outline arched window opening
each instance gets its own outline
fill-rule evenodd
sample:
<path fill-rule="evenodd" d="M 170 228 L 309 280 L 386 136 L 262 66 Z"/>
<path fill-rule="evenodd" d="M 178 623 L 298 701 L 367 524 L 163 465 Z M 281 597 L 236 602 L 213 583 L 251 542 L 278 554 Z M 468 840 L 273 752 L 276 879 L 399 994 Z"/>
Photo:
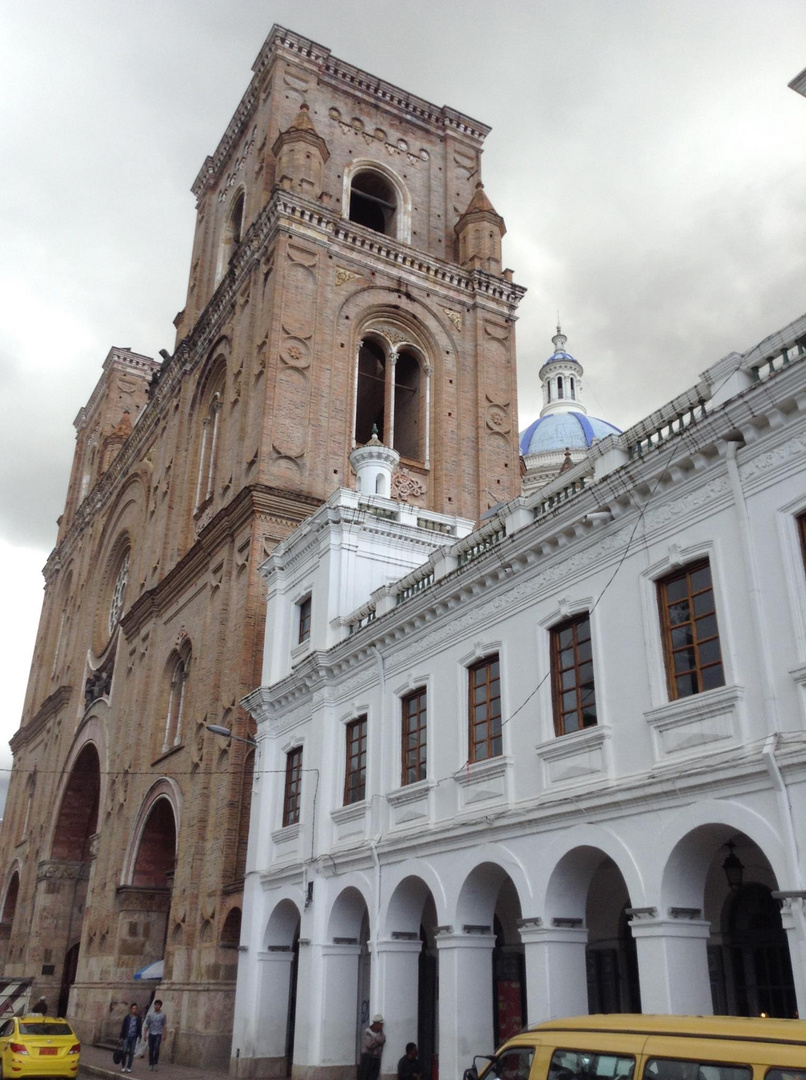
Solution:
<path fill-rule="evenodd" d="M 8 886 L 3 907 L 2 917 L 0 917 L 0 923 L 10 927 L 13 922 L 15 914 L 19 889 L 19 874 L 15 871 Z"/>
<path fill-rule="evenodd" d="M 230 216 L 230 244 L 233 249 L 236 246 L 241 242 L 243 230 L 245 203 L 245 196 L 243 190 L 239 194 L 232 208 Z"/>
<path fill-rule="evenodd" d="M 181 744 L 183 732 L 183 719 L 187 682 L 189 674 L 190 654 L 188 649 L 185 654 L 176 658 L 170 673 L 170 691 L 163 742 L 163 752 Z"/>
<path fill-rule="evenodd" d="M 211 497 L 214 491 L 220 435 L 220 422 L 222 403 L 222 396 L 219 391 L 212 395 L 207 412 L 202 423 L 202 432 L 196 498 L 196 505 L 197 509 Z"/>
<path fill-rule="evenodd" d="M 422 459 L 421 436 L 420 365 L 416 357 L 408 352 L 403 351 L 398 354 L 397 362 L 394 366 L 394 447 L 403 457 L 418 460 Z"/>
<path fill-rule="evenodd" d="M 571 400 L 575 400 L 575 381 L 573 377 L 569 377 L 569 395 Z"/>
<path fill-rule="evenodd" d="M 397 199 L 395 191 L 390 181 L 381 174 L 372 170 L 365 170 L 356 174 L 351 183 L 350 196 L 349 219 L 358 224 L 388 236 L 396 236 Z"/>
<path fill-rule="evenodd" d="M 131 884 L 135 886 L 157 888 L 171 888 L 175 864 L 176 842 L 176 826 L 173 810 L 167 798 L 159 798 L 154 804 L 149 815 L 141 837 L 134 868 Z"/>
<path fill-rule="evenodd" d="M 87 861 L 90 856 L 90 842 L 97 829 L 100 788 L 100 765 L 97 750 L 93 744 L 87 744 L 80 753 L 72 769 L 62 800 L 55 828 L 51 858 L 56 861 Z"/>
<path fill-rule="evenodd" d="M 242 916 L 241 909 L 236 907 L 230 910 L 224 922 L 221 933 L 220 944 L 225 947 L 233 948 L 237 948 L 240 943 Z"/>
<path fill-rule="evenodd" d="M 386 367 L 386 357 L 380 345 L 372 340 L 363 340 L 359 350 L 356 422 L 355 427 L 355 442 L 360 445 L 366 444 L 372 436 L 373 425 L 377 427 L 378 438 L 383 442 L 385 425 Z"/>
<path fill-rule="evenodd" d="M 562 376 L 558 376 L 557 381 L 557 395 L 558 399 L 563 399 L 564 395 L 563 384 L 563 380 Z"/>

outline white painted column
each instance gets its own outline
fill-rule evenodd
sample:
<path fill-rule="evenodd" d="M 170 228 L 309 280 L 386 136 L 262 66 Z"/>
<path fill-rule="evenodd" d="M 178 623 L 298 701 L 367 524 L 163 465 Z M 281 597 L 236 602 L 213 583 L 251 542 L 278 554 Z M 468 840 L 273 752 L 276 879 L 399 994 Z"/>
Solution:
<path fill-rule="evenodd" d="M 519 927 L 524 948 L 527 989 L 528 1024 L 532 1024 L 560 1017 L 584 1015 L 588 1013 L 587 975 L 585 951 L 589 933 L 585 927 L 545 927 L 528 923 Z"/>
<path fill-rule="evenodd" d="M 641 916 L 631 919 L 630 926 L 637 948 L 642 1013 L 713 1015 L 713 1006 L 707 955 L 707 944 L 710 934 L 710 922 L 699 918 L 661 918 Z"/>
<path fill-rule="evenodd" d="M 493 1007 L 492 1000 L 492 953 L 496 938 L 491 934 L 458 934 L 448 931 L 437 934 L 439 982 L 438 1047 L 440 1076 L 452 1078 L 461 1077 L 465 1069 L 469 1067 L 475 1054 L 493 1053 L 494 1047 Z"/>
<path fill-rule="evenodd" d="M 373 964 L 373 988 L 372 1001 L 379 1003 L 379 1010 L 385 1018 L 384 1031 L 387 1040 L 382 1058 L 381 1074 L 384 1078 L 396 1076 L 397 1061 L 404 1055 L 406 1042 L 417 1041 L 418 1017 L 419 958 L 422 946 L 418 936 L 415 940 L 381 940 L 377 942 L 375 953 L 377 964 Z"/>
<path fill-rule="evenodd" d="M 798 1013 L 802 1017 L 806 1016 L 806 910 L 806 897 L 801 896 L 783 898 L 781 917 L 783 927 L 787 935 Z"/>
<path fill-rule="evenodd" d="M 293 953 L 289 948 L 258 953 L 259 977 L 259 991 L 256 1009 L 254 1056 L 260 1058 L 284 1059 L 286 1050 L 286 1039 Z M 283 1060 L 282 1076 L 285 1072 L 285 1064 Z M 261 1075 L 281 1075 L 273 1072 Z"/>
<path fill-rule="evenodd" d="M 356 1041 L 359 963 L 361 948 L 359 944 L 340 944 L 330 943 L 321 946 L 321 1011 L 316 1021 L 319 1027 L 317 1039 L 319 1050 L 317 1064 L 325 1066 L 356 1066 Z"/>

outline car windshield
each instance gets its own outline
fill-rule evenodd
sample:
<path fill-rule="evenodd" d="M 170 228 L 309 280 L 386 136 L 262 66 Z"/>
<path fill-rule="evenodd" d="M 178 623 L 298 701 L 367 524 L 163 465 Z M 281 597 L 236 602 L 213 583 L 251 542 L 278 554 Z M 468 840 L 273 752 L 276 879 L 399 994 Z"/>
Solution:
<path fill-rule="evenodd" d="M 501 1080 L 528 1080 L 534 1053 L 534 1048 L 519 1048 L 508 1050 L 489 1063 L 489 1067 L 480 1074 L 487 1080 L 492 1080 L 493 1076 Z"/>
<path fill-rule="evenodd" d="M 67 1023 L 49 1022 L 29 1022 L 25 1023 L 20 1023 L 19 1028 L 20 1035 L 55 1036 L 69 1036 L 73 1034 L 71 1027 Z"/>

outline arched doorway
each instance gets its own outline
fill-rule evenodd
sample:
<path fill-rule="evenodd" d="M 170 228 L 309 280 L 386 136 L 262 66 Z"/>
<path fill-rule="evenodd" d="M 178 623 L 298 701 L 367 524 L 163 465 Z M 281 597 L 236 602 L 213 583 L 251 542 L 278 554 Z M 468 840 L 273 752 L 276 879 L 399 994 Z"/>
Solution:
<path fill-rule="evenodd" d="M 403 1047 L 410 1041 L 416 1041 L 424 1076 L 431 1077 L 433 1060 L 437 1050 L 438 969 L 436 940 L 437 912 L 431 889 L 421 877 L 413 875 L 404 878 L 396 887 L 390 899 L 386 919 L 386 929 L 378 946 L 382 966 L 379 982 L 394 985 L 396 1006 L 393 1015 L 387 1016 L 387 1040 Z"/>
<path fill-rule="evenodd" d="M 586 965 L 588 992 L 588 1009 L 590 1013 L 641 1012 L 641 1005 L 636 944 L 630 929 L 627 911 L 631 904 L 625 881 L 616 863 L 605 855 L 592 877 L 588 890 L 585 921 L 588 928 L 588 940 L 586 948 Z"/>
<path fill-rule="evenodd" d="M 272 1060 L 272 1068 L 285 1067 L 285 1075 L 291 1075 L 295 1048 L 297 991 L 299 965 L 300 911 L 293 901 L 284 898 L 273 910 L 267 923 L 256 1014 L 257 1057 Z"/>
<path fill-rule="evenodd" d="M 732 1013 L 742 1016 L 765 1016 L 794 1019 L 798 1014 L 788 942 L 782 924 L 780 907 L 768 886 L 759 882 L 752 882 L 741 887 L 725 903 L 725 948 L 729 958 L 732 981 Z"/>
<path fill-rule="evenodd" d="M 48 926 L 51 955 L 60 962 L 52 964 L 51 984 L 46 984 L 44 979 L 38 984 L 46 997 L 50 995 L 58 1000 L 58 1010 L 61 1016 L 67 1015 L 71 988 L 76 980 L 84 915 L 86 907 L 91 861 L 94 856 L 94 838 L 97 831 L 101 781 L 99 754 L 94 743 L 88 741 L 77 755 L 64 788 L 54 826 L 50 860 L 44 890 L 37 885 L 36 923 Z"/>
<path fill-rule="evenodd" d="M 166 954 L 177 845 L 177 802 L 170 782 L 162 780 L 154 786 L 141 807 L 134 833 L 134 850 L 131 856 L 128 884 L 118 891 L 119 918 L 118 933 L 119 945 L 131 959 L 134 972 L 160 960 L 164 961 L 164 979 L 172 978 L 172 957 Z"/>
<path fill-rule="evenodd" d="M 331 1031 L 332 1040 L 331 1055 L 334 1063 L 351 1065 L 358 1063 L 361 1032 L 374 1007 L 371 997 L 372 973 L 371 953 L 369 949 L 370 927 L 367 905 L 361 892 L 353 886 L 346 886 L 337 897 L 330 912 L 327 936 L 328 945 L 325 954 L 325 1000 L 332 1018 Z"/>

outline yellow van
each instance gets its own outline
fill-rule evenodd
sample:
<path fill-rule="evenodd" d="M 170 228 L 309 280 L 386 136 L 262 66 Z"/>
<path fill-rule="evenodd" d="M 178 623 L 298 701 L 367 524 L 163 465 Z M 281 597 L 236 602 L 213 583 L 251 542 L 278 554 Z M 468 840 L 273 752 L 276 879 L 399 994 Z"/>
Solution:
<path fill-rule="evenodd" d="M 728 1017 L 610 1014 L 549 1021 L 531 1027 L 506 1041 L 493 1057 L 479 1056 L 465 1073 L 464 1080 L 806 1080 L 806 1021 Z"/>

